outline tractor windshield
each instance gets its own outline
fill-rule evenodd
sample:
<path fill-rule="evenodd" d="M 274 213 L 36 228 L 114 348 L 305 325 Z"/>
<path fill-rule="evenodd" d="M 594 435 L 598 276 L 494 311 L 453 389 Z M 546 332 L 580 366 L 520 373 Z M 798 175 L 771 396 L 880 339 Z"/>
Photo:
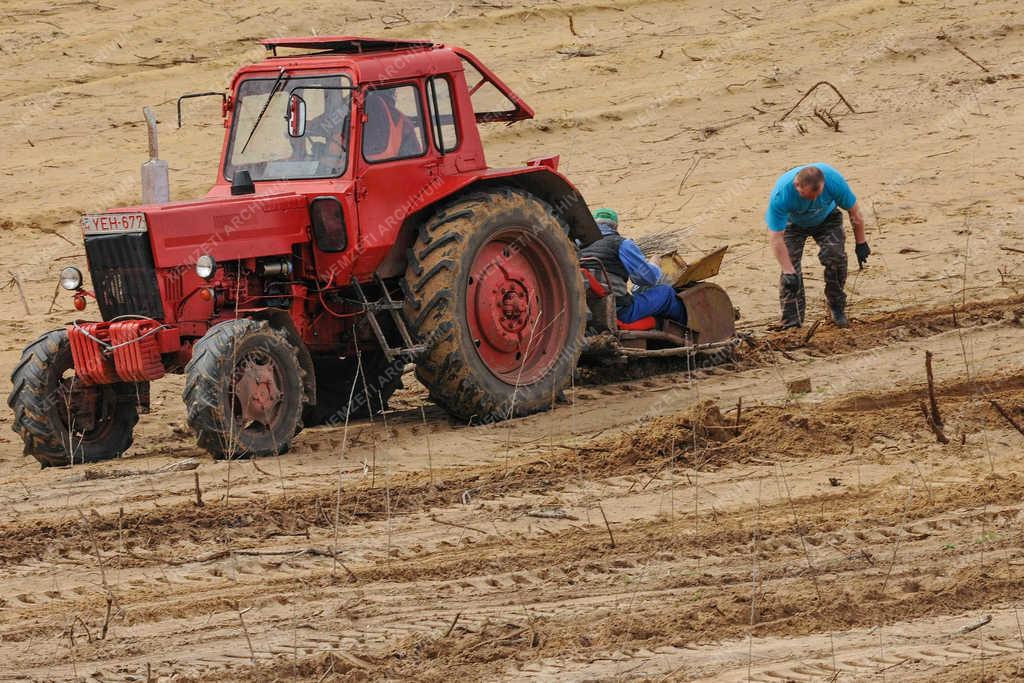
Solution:
<path fill-rule="evenodd" d="M 254 181 L 307 179 L 335 177 L 342 175 L 347 167 L 351 104 L 350 78 L 341 75 L 306 77 L 291 77 L 285 74 L 283 78 L 249 78 L 238 85 L 233 125 L 224 172 L 225 179 L 231 182 L 236 171 L 248 171 Z M 285 112 L 291 94 L 299 95 L 306 104 L 305 133 L 298 137 L 290 137 Z"/>

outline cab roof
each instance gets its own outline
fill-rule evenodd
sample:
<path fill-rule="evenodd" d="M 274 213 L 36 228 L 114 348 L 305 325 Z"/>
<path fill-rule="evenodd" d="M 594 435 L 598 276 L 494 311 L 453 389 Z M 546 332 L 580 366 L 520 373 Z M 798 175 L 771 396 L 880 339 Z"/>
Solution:
<path fill-rule="evenodd" d="M 487 81 L 512 103 L 510 109 L 497 112 L 475 112 L 477 122 L 511 122 L 532 118 L 534 111 L 492 71 L 466 49 L 426 40 L 399 40 L 353 36 L 313 36 L 300 37 L 269 38 L 259 41 L 270 53 L 266 60 L 240 68 L 232 78 L 232 90 L 241 78 L 252 74 L 342 68 L 349 69 L 357 83 L 383 82 L 399 78 L 430 76 L 438 73 L 464 71 L 463 64 L 468 63 L 476 73 L 470 91 L 471 96 Z M 297 54 L 279 55 L 278 48 L 306 50 Z"/>
<path fill-rule="evenodd" d="M 385 52 L 420 49 L 424 50 L 441 46 L 429 41 L 409 41 L 351 36 L 314 36 L 306 37 L 271 38 L 260 41 L 273 56 L 277 57 L 277 48 L 281 47 L 314 50 L 334 54 L 362 54 L 370 52 Z"/>

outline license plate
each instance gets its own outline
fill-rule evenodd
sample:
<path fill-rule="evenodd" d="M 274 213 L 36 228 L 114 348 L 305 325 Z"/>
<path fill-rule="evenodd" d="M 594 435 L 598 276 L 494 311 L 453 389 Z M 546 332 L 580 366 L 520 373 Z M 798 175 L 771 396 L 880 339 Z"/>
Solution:
<path fill-rule="evenodd" d="M 145 214 L 140 212 L 124 213 L 88 214 L 82 216 L 81 223 L 84 235 L 96 235 L 130 233 L 147 233 L 148 227 Z"/>

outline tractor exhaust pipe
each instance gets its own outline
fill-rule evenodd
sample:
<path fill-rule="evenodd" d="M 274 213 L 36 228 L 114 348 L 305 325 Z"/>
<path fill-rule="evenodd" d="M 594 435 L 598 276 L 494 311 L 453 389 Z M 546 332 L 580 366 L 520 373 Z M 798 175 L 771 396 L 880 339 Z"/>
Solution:
<path fill-rule="evenodd" d="M 169 202 L 169 171 L 167 162 L 159 159 L 158 149 L 157 122 L 155 115 L 149 107 L 144 107 L 143 111 L 147 126 L 148 134 L 149 160 L 141 166 L 142 194 L 143 204 L 159 204 Z"/>

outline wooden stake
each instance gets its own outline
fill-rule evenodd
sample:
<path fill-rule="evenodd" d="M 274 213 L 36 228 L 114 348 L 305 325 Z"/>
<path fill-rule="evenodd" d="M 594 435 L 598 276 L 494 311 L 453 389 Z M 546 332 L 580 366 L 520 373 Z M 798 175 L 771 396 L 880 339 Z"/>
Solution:
<path fill-rule="evenodd" d="M 456 626 L 457 622 L 461 616 L 461 612 L 457 612 L 450 625 L 443 637 L 447 638 L 452 633 L 455 626 Z"/>
<path fill-rule="evenodd" d="M 616 545 L 610 524 L 600 502 L 599 501 L 598 506 L 603 518 L 609 535 L 612 549 L 616 547 Z"/>
<path fill-rule="evenodd" d="M 195 494 L 195 505 L 198 507 L 203 507 L 204 505 L 202 498 L 199 476 L 198 471 L 194 472 Z"/>
<path fill-rule="evenodd" d="M 428 459 L 428 469 L 431 486 L 434 486 L 434 475 L 432 465 L 432 457 L 429 433 L 429 428 L 426 421 L 424 407 L 420 406 L 421 417 L 424 430 Z"/>
<path fill-rule="evenodd" d="M 932 410 L 932 422 L 940 429 L 945 426 L 942 422 L 942 417 L 939 413 L 939 401 L 935 399 L 935 377 L 932 373 L 932 351 L 925 351 L 925 371 L 928 375 L 928 400 Z"/>
<path fill-rule="evenodd" d="M 920 403 L 920 407 L 923 416 L 929 428 L 935 435 L 939 443 L 945 444 L 949 443 L 948 437 L 946 437 L 941 427 L 935 424 L 926 404 L 923 400 Z"/>

